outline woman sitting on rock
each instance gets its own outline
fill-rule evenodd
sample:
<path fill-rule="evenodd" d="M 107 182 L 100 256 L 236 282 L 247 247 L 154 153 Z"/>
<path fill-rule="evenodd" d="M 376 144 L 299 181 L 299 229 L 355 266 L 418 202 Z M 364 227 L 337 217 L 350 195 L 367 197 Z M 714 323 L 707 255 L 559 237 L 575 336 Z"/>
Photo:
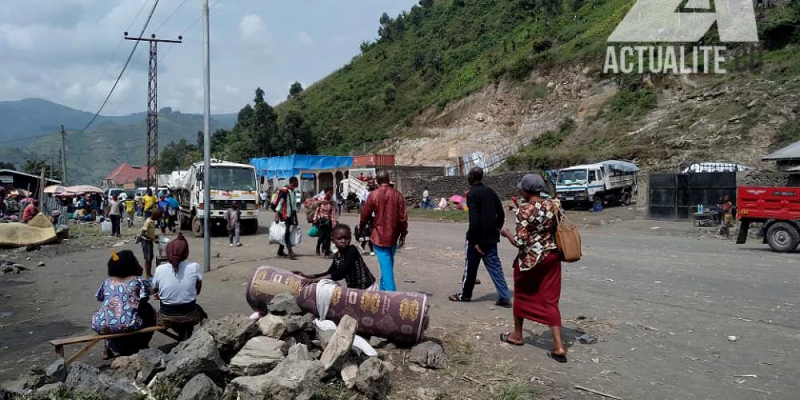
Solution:
<path fill-rule="evenodd" d="M 334 255 L 332 263 L 328 271 L 318 274 L 305 274 L 299 271 L 293 273 L 304 278 L 303 285 L 312 284 L 324 279 L 336 281 L 345 280 L 348 288 L 354 289 L 371 290 L 377 290 L 377 282 L 364 261 L 359 250 L 356 246 L 351 245 L 352 235 L 350 227 L 344 224 L 340 224 L 333 228 L 333 242 L 339 251 Z"/>
<path fill-rule="evenodd" d="M 93 329 L 99 334 L 111 334 L 131 332 L 156 325 L 155 311 L 148 301 L 152 291 L 150 282 L 140 277 L 143 270 L 133 253 L 127 250 L 117 253 L 112 250 L 112 256 L 108 263 L 108 276 L 97 291 L 96 296 L 97 300 L 102 302 L 101 308 L 94 314 L 92 322 Z M 109 359 L 115 356 L 129 356 L 136 353 L 140 350 L 147 348 L 154 333 L 149 333 L 104 340 L 105 346 L 103 354 L 103 359 Z"/>
<path fill-rule="evenodd" d="M 157 317 L 158 324 L 173 329 L 178 335 L 180 340 L 186 340 L 192 335 L 193 327 L 208 317 L 203 309 L 195 302 L 202 289 L 202 267 L 197 263 L 186 261 L 189 255 L 189 246 L 183 235 L 179 233 L 167 246 L 166 251 L 169 263 L 158 266 L 154 274 L 153 281 L 156 295 L 160 302 L 160 307 Z"/>

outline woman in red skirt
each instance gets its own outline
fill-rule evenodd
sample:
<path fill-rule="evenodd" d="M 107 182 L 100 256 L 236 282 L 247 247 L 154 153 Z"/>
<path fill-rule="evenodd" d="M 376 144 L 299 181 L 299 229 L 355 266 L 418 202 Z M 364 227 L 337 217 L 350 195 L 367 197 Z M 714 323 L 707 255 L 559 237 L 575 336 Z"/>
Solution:
<path fill-rule="evenodd" d="M 524 344 L 523 335 L 523 323 L 525 319 L 548 325 L 552 332 L 554 344 L 553 350 L 548 352 L 548 356 L 559 362 L 567 362 L 566 351 L 563 345 L 561 335 L 561 315 L 559 309 L 559 303 L 561 288 L 561 264 L 555 239 L 557 214 L 559 209 L 555 202 L 541 197 L 541 193 L 546 191 L 546 186 L 542 176 L 530 174 L 525 176 L 518 185 L 522 196 L 526 201 L 516 213 L 516 230 L 514 234 L 506 228 L 502 233 L 520 251 L 514 263 L 514 297 L 513 310 L 515 327 L 513 332 L 501 335 L 501 340 L 510 344 L 520 346 Z"/>

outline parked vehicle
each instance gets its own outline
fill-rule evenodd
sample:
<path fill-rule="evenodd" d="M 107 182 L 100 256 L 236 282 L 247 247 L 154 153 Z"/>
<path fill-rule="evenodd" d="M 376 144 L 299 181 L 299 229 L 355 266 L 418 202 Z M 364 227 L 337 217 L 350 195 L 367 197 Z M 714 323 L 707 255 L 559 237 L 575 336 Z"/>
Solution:
<path fill-rule="evenodd" d="M 737 240 L 737 244 L 743 244 L 747 242 L 749 229 L 752 223 L 762 223 L 761 232 L 763 236 L 763 243 L 768 244 L 773 251 L 782 253 L 794 251 L 800 244 L 800 187 L 739 187 L 737 194 L 738 219 L 741 223 Z"/>
<path fill-rule="evenodd" d="M 204 163 L 200 162 L 192 165 L 186 173 L 174 174 L 169 184 L 180 205 L 179 222 L 182 229 L 190 229 L 196 237 L 203 237 L 203 217 L 210 216 L 210 226 L 226 226 L 225 213 L 232 206 L 234 201 L 239 201 L 241 213 L 241 225 L 243 234 L 255 234 L 258 229 L 258 199 L 259 187 L 255 168 L 251 165 L 239 164 L 212 159 L 210 175 L 210 203 L 204 200 L 203 180 L 205 172 Z"/>
<path fill-rule="evenodd" d="M 579 205 L 602 205 L 610 203 L 615 203 L 623 205 L 629 205 L 638 193 L 638 174 L 639 168 L 633 163 L 623 161 L 609 160 L 600 163 L 574 166 L 559 171 L 556 187 L 557 194 L 561 201 L 563 207 L 567 208 Z"/>

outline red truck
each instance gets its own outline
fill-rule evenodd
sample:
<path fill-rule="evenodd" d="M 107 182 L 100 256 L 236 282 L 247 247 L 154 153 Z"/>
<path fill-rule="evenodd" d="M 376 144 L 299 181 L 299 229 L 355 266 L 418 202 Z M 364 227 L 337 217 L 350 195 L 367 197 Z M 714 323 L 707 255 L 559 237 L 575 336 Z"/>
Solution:
<path fill-rule="evenodd" d="M 768 244 L 773 251 L 782 253 L 794 251 L 800 244 L 800 187 L 738 187 L 737 206 L 738 211 L 737 218 L 742 222 L 737 239 L 737 244 L 744 244 L 748 237 L 748 233 L 751 223 L 756 222 L 762 223 L 763 243 Z"/>

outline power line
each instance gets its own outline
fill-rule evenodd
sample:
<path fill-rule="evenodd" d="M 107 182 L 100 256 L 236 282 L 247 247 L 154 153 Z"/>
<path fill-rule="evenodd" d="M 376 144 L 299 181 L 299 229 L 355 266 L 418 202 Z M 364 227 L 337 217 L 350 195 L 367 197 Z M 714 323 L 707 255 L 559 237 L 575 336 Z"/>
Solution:
<path fill-rule="evenodd" d="M 84 133 L 98 117 L 112 95 L 128 66 L 138 46 L 139 41 L 137 41 L 130 53 L 123 68 L 117 78 L 109 93 L 98 110 L 86 126 L 82 129 L 80 133 Z M 146 29 L 150 22 L 158 4 L 159 0 L 155 0 L 144 26 L 142 28 L 139 36 L 142 37 Z"/>
<path fill-rule="evenodd" d="M 154 33 L 158 33 L 159 30 L 177 13 L 185 4 L 188 0 L 183 0 L 179 6 L 170 14 L 154 32 Z"/>

